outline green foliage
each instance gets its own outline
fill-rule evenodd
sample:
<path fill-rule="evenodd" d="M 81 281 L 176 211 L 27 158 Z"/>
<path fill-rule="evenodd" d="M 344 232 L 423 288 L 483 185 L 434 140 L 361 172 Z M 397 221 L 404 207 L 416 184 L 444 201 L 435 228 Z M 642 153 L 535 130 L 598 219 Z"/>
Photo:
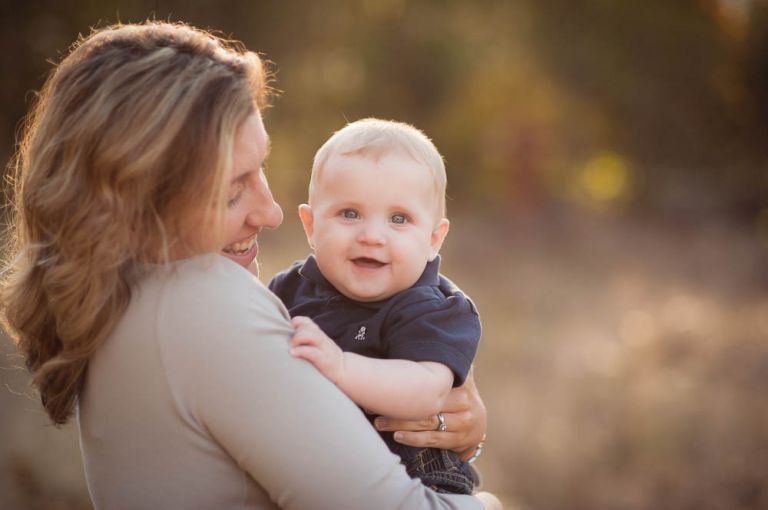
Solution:
<path fill-rule="evenodd" d="M 539 214 L 555 208 L 584 207 L 599 211 L 680 212 L 692 217 L 710 213 L 729 213 L 740 219 L 752 218 L 768 202 L 768 159 L 763 142 L 768 131 L 767 41 L 768 9 L 763 1 L 750 1 L 740 18 L 717 0 L 695 2 L 572 0 L 463 3 L 432 0 L 250 2 L 246 1 L 106 1 L 76 0 L 65 3 L 42 1 L 18 4 L 0 22 L 6 49 L 3 53 L 4 82 L 0 99 L 0 135 L 10 149 L 14 127 L 27 108 L 30 90 L 38 89 L 49 67 L 45 60 L 62 55 L 78 33 L 119 20 L 136 21 L 149 17 L 185 21 L 231 34 L 276 63 L 278 88 L 284 92 L 267 118 L 275 144 L 271 175 L 277 194 L 292 202 L 302 202 L 312 154 L 328 135 L 346 121 L 366 116 L 378 116 L 412 122 L 432 136 L 447 159 L 452 210 L 470 208 L 519 214 Z M 631 172 L 630 186 L 613 199 L 593 200 L 582 186 L 585 166 L 605 152 L 619 156 Z"/>

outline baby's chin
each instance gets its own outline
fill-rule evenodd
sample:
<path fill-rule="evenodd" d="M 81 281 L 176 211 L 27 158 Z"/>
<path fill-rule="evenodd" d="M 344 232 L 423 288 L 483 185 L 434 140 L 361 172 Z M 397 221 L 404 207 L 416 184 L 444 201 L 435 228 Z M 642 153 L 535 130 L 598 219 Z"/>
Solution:
<path fill-rule="evenodd" d="M 342 289 L 337 287 L 340 293 L 351 300 L 361 302 L 375 302 L 387 299 L 405 289 L 389 289 L 379 292 L 374 291 L 370 292 L 354 292 L 353 290 L 346 288 Z"/>

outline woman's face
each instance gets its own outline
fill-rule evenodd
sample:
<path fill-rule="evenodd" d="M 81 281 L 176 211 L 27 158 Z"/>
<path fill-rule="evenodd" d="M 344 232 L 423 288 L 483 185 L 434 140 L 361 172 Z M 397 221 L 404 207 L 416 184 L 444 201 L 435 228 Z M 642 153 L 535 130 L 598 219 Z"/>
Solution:
<path fill-rule="evenodd" d="M 223 233 L 224 245 L 221 249 L 221 254 L 246 268 L 254 274 L 258 275 L 257 255 L 258 249 L 257 237 L 262 228 L 275 228 L 282 223 L 283 215 L 281 208 L 273 198 L 264 173 L 264 162 L 269 153 L 270 143 L 259 111 L 246 118 L 236 135 L 234 146 L 232 171 L 223 222 Z"/>

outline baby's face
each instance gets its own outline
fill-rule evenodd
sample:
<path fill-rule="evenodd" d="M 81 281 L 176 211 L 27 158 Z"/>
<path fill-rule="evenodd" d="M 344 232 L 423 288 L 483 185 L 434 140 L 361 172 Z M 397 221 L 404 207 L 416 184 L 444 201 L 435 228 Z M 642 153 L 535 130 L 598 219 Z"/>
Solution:
<path fill-rule="evenodd" d="M 436 256 L 448 228 L 448 222 L 438 215 L 438 199 L 431 172 L 427 167 L 402 154 L 390 153 L 376 160 L 363 156 L 332 156 L 327 163 L 313 193 L 311 210 L 305 206 L 300 211 L 303 223 L 321 271 L 334 287 L 349 298 L 359 301 L 376 301 L 384 299 L 413 285 L 424 271 L 426 264 Z"/>

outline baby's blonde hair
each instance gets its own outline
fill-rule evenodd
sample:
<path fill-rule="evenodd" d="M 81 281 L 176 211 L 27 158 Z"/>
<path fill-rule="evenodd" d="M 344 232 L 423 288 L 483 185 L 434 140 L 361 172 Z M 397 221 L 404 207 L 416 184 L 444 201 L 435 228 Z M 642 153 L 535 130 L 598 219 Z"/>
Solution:
<path fill-rule="evenodd" d="M 167 261 L 171 250 L 180 250 L 190 229 L 217 225 L 221 216 L 219 205 L 224 202 L 236 131 L 247 117 L 265 105 L 268 87 L 260 58 L 239 45 L 183 24 L 150 22 L 108 27 L 79 40 L 47 80 L 26 123 L 15 162 L 15 215 L 2 274 L 2 321 L 23 354 L 48 415 L 57 425 L 68 421 L 85 380 L 88 361 L 121 318 L 130 301 L 131 287 L 146 263 Z M 191 225 L 206 217 L 213 221 Z"/>
<path fill-rule="evenodd" d="M 446 215 L 446 172 L 443 159 L 433 142 L 419 129 L 407 123 L 370 118 L 365 118 L 348 124 L 333 134 L 321 147 L 317 152 L 314 159 L 309 184 L 309 198 L 311 206 L 313 195 L 327 163 L 334 155 L 348 156 L 355 155 L 377 159 L 392 152 L 404 153 L 418 163 L 425 165 L 432 174 L 436 195 L 438 199 L 438 212 L 441 218 Z"/>

